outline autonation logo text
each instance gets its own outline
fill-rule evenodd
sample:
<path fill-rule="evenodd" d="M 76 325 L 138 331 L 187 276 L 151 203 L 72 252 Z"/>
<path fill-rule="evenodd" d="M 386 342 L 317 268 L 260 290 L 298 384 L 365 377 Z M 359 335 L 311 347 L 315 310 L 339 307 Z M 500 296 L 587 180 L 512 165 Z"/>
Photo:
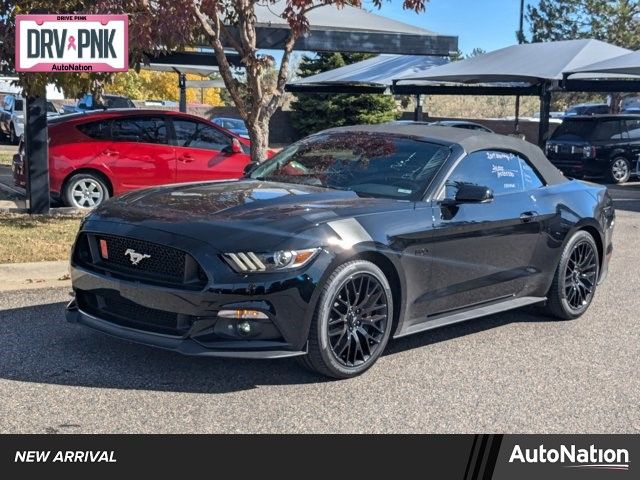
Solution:
<path fill-rule="evenodd" d="M 629 451 L 626 449 L 604 449 L 591 445 L 587 448 L 579 448 L 574 445 L 562 445 L 558 448 L 547 448 L 542 444 L 535 448 L 528 448 L 522 449 L 522 446 L 515 444 L 508 463 L 561 463 L 563 467 L 576 468 L 609 469 L 612 470 L 629 470 Z"/>

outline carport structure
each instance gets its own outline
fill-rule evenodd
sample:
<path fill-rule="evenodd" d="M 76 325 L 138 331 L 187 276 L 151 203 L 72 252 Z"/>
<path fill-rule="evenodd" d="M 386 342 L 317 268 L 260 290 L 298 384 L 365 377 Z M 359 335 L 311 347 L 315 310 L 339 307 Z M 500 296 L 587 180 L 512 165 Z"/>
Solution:
<path fill-rule="evenodd" d="M 333 5 L 317 6 L 307 14 L 311 28 L 306 35 L 296 41 L 294 51 L 328 51 L 431 55 L 446 56 L 457 50 L 458 40 L 456 36 L 443 35 L 350 6 L 345 6 L 338 12 Z M 46 115 L 46 97 L 32 97 L 27 100 L 27 116 L 25 124 L 26 154 L 29 159 L 27 177 L 27 199 L 29 213 L 48 213 L 50 206 L 49 192 L 47 120 Z M 258 49 L 282 49 L 290 32 L 288 24 L 281 14 L 287 3 L 281 0 L 271 4 L 255 4 L 257 45 Z M 217 66 L 215 55 L 200 51 L 210 47 L 204 39 L 192 47 L 195 51 L 171 53 L 185 58 L 175 60 L 183 69 L 177 68 L 181 92 L 181 109 L 186 109 L 184 91 L 186 87 L 185 68 L 196 69 L 203 66 L 212 73 Z M 156 56 L 149 64 L 159 65 L 156 69 L 167 68 L 166 59 Z"/>
<path fill-rule="evenodd" d="M 600 41 L 591 39 L 574 40 L 514 45 L 472 58 L 433 68 L 423 75 L 406 77 L 394 80 L 392 91 L 397 94 L 415 94 L 419 93 L 434 95 L 442 94 L 465 95 L 532 95 L 540 97 L 540 120 L 538 136 L 538 142 L 542 147 L 547 139 L 549 124 L 549 115 L 552 91 L 619 91 L 621 79 L 612 77 L 602 78 L 594 84 L 593 74 L 580 75 L 568 82 L 565 77 L 565 72 L 575 71 L 592 64 L 628 54 L 629 50 Z M 637 85 L 624 84 L 626 88 L 640 89 Z"/>
<path fill-rule="evenodd" d="M 287 91 L 295 93 L 311 93 L 382 94 L 389 93 L 395 79 L 407 76 L 416 76 L 426 73 L 430 68 L 448 63 L 448 57 L 429 55 L 394 55 L 384 54 L 365 60 L 290 82 L 286 86 Z M 415 120 L 419 120 L 422 115 L 420 94 L 417 94 Z"/>

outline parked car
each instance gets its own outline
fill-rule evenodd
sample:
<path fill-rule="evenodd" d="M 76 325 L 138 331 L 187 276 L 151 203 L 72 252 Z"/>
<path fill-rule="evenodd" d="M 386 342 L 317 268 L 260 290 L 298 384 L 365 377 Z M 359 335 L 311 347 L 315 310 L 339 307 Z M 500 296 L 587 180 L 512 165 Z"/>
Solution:
<path fill-rule="evenodd" d="M 59 197 L 65 205 L 80 208 L 93 208 L 111 196 L 141 188 L 172 183 L 239 178 L 250 161 L 249 141 L 223 129 L 202 118 L 178 112 L 153 110 L 106 110 L 108 111 L 63 116 L 49 122 L 49 157 L 50 189 L 53 197 Z M 26 162 L 18 160 L 13 167 L 15 183 L 20 186 L 26 185 Z"/>
<path fill-rule="evenodd" d="M 287 147 L 239 181 L 195 184 L 149 189 L 111 199 L 85 217 L 73 249 L 70 269 L 75 298 L 67 308 L 67 319 L 110 335 L 191 355 L 255 358 L 299 357 L 302 364 L 325 376 L 350 378 L 367 370 L 380 356 L 391 339 L 527 305 L 541 304 L 547 316 L 573 320 L 587 311 L 599 284 L 606 277 L 611 253 L 615 211 L 606 187 L 568 179 L 552 166 L 537 146 L 512 137 L 456 128 L 387 124 L 336 128 L 315 134 Z"/>
<path fill-rule="evenodd" d="M 494 133 L 491 129 L 485 126 L 478 123 L 468 121 L 458 120 L 441 120 L 432 123 L 432 125 L 447 126 L 472 130 L 476 130 L 485 132 L 490 133 Z"/>
<path fill-rule="evenodd" d="M 567 109 L 564 114 L 564 117 L 568 117 L 582 115 L 586 115 L 607 114 L 610 112 L 610 108 L 608 104 L 588 103 L 584 103 L 575 105 Z"/>
<path fill-rule="evenodd" d="M 79 113 L 87 111 L 110 109 L 122 109 L 135 108 L 135 104 L 128 97 L 108 94 L 103 95 L 103 103 L 95 103 L 91 94 L 87 94 L 79 99 L 75 105 L 63 105 L 63 113 L 67 114 L 74 113 Z"/>
<path fill-rule="evenodd" d="M 480 124 L 473 122 L 462 120 L 443 120 L 431 122 L 432 121 L 423 121 L 401 120 L 390 122 L 390 123 L 398 125 L 423 125 L 446 126 L 471 130 L 475 130 L 482 131 L 489 133 L 495 133 L 490 129 Z"/>
<path fill-rule="evenodd" d="M 237 135 L 245 138 L 249 138 L 249 133 L 246 125 L 243 120 L 239 119 L 231 118 L 217 117 L 210 120 L 217 125 L 230 131 Z"/>
<path fill-rule="evenodd" d="M 18 94 L 9 94 L 4 96 L 2 104 L 2 108 L 0 108 L 0 132 L 8 139 L 11 144 L 17 144 L 20 138 L 24 133 L 24 125 L 26 102 L 24 98 Z M 50 118 L 61 115 L 60 114 L 53 103 L 49 101 L 47 103 L 47 117 Z"/>
<path fill-rule="evenodd" d="M 603 176 L 612 183 L 624 183 L 637 172 L 640 149 L 640 115 L 594 115 L 592 116 L 577 116 L 564 119 L 563 123 L 554 131 L 546 145 L 546 153 L 551 162 L 568 175 L 578 178 L 586 176 Z"/>

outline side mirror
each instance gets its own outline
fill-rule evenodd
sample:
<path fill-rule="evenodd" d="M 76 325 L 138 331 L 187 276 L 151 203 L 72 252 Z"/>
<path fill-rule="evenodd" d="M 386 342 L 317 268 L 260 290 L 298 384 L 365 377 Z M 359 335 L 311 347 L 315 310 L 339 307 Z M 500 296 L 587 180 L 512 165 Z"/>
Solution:
<path fill-rule="evenodd" d="M 224 153 L 227 154 L 231 154 L 244 153 L 244 151 L 242 145 L 237 138 L 232 138 L 231 144 L 228 145 L 221 150 L 223 154 Z"/>
<path fill-rule="evenodd" d="M 231 152 L 234 153 L 243 153 L 243 149 L 241 144 L 239 140 L 237 138 L 233 138 L 232 140 L 231 147 Z"/>
<path fill-rule="evenodd" d="M 455 199 L 457 203 L 484 203 L 493 200 L 493 192 L 489 187 L 473 185 L 463 184 L 458 190 Z"/>
<path fill-rule="evenodd" d="M 490 201 L 494 198 L 492 190 L 488 187 L 468 184 L 461 184 L 454 199 L 446 199 L 443 201 L 443 205 L 448 206 L 454 206 L 459 204 L 472 203 L 485 203 Z"/>
<path fill-rule="evenodd" d="M 250 162 L 244 167 L 243 172 L 245 176 L 247 176 L 251 173 L 258 167 L 259 163 L 260 162 L 251 161 L 253 162 Z"/>

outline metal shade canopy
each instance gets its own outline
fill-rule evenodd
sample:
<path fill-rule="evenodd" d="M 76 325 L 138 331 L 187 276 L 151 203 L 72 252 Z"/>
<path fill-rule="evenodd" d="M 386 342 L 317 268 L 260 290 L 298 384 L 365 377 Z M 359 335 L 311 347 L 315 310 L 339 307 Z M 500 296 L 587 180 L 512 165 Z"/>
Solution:
<path fill-rule="evenodd" d="M 420 75 L 434 67 L 449 62 L 447 57 L 415 55 L 396 55 L 384 54 L 328 71 L 293 81 L 286 86 L 287 91 L 294 92 L 323 93 L 384 93 L 392 85 L 395 78 L 407 75 Z"/>
<path fill-rule="evenodd" d="M 405 77 L 396 81 L 399 85 L 413 83 L 417 81 L 432 81 L 453 82 L 465 84 L 473 84 L 493 82 L 525 82 L 531 84 L 538 84 L 547 81 L 561 81 L 564 72 L 574 70 L 590 64 L 622 55 L 631 51 L 598 40 L 588 39 L 581 40 L 572 40 L 514 45 L 478 56 L 431 69 L 424 75 Z"/>
<path fill-rule="evenodd" d="M 206 76 L 219 71 L 217 61 L 214 52 L 198 51 L 196 52 L 173 52 L 165 54 L 147 55 L 148 63 L 141 65 L 141 68 L 154 71 L 162 71 L 200 74 L 198 75 Z M 226 56 L 230 64 L 237 67 L 241 65 L 239 53 L 228 51 Z"/>
<path fill-rule="evenodd" d="M 619 78 L 622 76 L 640 76 L 640 51 L 628 53 L 616 57 L 601 61 L 577 68 L 564 72 L 571 78 L 579 78 L 583 75 L 573 75 L 582 73 L 597 74 L 603 74 L 614 75 Z M 603 78 L 608 78 L 601 75 L 588 75 L 592 78 L 596 77 Z"/>
<path fill-rule="evenodd" d="M 310 27 L 308 34 L 296 41 L 294 49 L 301 51 L 328 51 L 436 55 L 447 56 L 458 48 L 458 36 L 441 35 L 425 29 L 387 18 L 356 7 L 346 6 L 340 9 L 331 5 L 324 5 L 313 8 L 307 15 Z M 280 16 L 286 5 L 285 0 L 281 0 L 271 4 L 255 4 L 257 43 L 259 49 L 282 49 L 290 33 L 288 22 Z"/>
<path fill-rule="evenodd" d="M 545 145 L 548 134 L 551 90 L 558 87 L 563 83 L 563 88 L 568 89 L 563 81 L 564 73 L 598 62 L 629 53 L 629 50 L 593 39 L 572 40 L 514 45 L 475 57 L 433 68 L 423 75 L 406 77 L 394 81 L 393 92 L 397 94 L 423 93 L 436 94 L 489 95 L 538 95 L 540 99 L 540 118 L 538 140 L 540 146 Z M 587 90 L 588 85 L 582 81 L 571 86 L 572 91 Z"/>

